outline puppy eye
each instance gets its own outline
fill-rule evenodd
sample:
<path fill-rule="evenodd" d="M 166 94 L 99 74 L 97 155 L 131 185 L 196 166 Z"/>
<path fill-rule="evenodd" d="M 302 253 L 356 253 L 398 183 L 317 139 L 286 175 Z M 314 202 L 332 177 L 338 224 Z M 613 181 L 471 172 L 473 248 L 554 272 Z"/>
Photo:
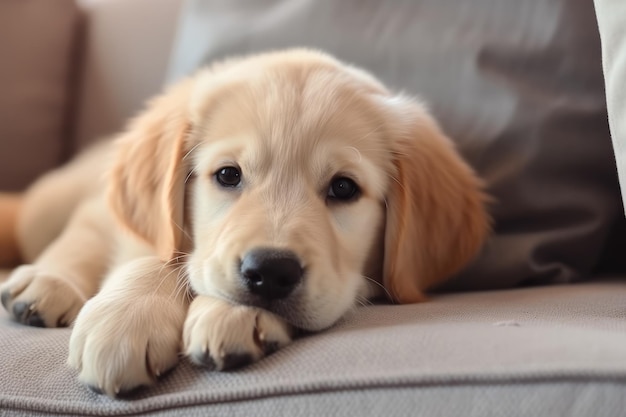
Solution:
<path fill-rule="evenodd" d="M 358 186 L 352 179 L 344 177 L 337 177 L 332 180 L 327 193 L 327 198 L 331 200 L 340 201 L 346 201 L 353 200 L 357 198 L 360 192 L 360 190 Z"/>
<path fill-rule="evenodd" d="M 221 186 L 226 187 L 235 187 L 239 185 L 241 181 L 241 174 L 239 169 L 234 167 L 222 167 L 215 173 L 215 177 L 217 181 Z"/>

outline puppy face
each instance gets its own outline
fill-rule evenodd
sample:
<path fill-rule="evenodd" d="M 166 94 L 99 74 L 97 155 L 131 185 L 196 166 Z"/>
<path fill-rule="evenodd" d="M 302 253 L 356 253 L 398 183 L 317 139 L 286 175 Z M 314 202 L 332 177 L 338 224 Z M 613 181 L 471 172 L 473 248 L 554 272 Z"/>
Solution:
<path fill-rule="evenodd" d="M 385 140 L 381 116 L 365 95 L 371 89 L 331 67 L 295 64 L 288 67 L 282 65 L 266 68 L 228 86 L 194 116 L 196 128 L 190 138 L 194 145 L 192 166 L 195 177 L 191 190 L 193 196 L 192 225 L 194 248 L 188 264 L 190 282 L 197 292 L 261 307 L 280 315 L 296 326 L 314 330 L 329 326 L 355 303 L 357 296 L 366 294 L 365 266 L 382 236 L 385 194 L 394 170 L 389 142 Z M 257 264 L 252 274 L 246 274 L 246 264 Z M 205 91 L 199 93 L 201 97 L 212 96 Z M 268 256 L 279 260 L 264 260 Z"/>
<path fill-rule="evenodd" d="M 165 260 L 184 247 L 190 247 L 186 265 L 190 283 L 195 292 L 267 309 L 298 327 L 315 331 L 330 326 L 359 300 L 378 293 L 383 286 L 394 301 L 418 302 L 424 289 L 455 271 L 476 252 L 489 227 L 478 180 L 422 108 L 410 100 L 392 95 L 368 74 L 343 65 L 328 56 L 308 51 L 291 51 L 226 62 L 185 81 L 156 101 L 120 140 L 120 156 L 113 170 L 110 192 L 112 207 L 124 224 L 153 245 Z"/>

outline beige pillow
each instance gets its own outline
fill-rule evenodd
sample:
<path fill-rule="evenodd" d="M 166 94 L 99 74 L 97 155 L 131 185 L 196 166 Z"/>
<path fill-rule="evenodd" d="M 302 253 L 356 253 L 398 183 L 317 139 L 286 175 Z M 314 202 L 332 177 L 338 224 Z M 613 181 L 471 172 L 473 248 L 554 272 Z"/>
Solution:
<path fill-rule="evenodd" d="M 18 190 L 29 184 L 37 175 L 59 164 L 69 151 L 67 116 L 69 111 L 70 87 L 72 83 L 79 15 L 78 10 L 73 0 L 12 0 L 0 2 L 0 190 Z"/>

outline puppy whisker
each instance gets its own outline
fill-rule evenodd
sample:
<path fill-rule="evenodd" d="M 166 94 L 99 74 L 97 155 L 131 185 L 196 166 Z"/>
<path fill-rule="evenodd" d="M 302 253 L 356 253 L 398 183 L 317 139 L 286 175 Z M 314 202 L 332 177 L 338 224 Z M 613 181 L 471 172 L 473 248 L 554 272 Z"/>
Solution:
<path fill-rule="evenodd" d="M 177 253 L 179 255 L 172 258 L 162 264 L 156 274 L 159 278 L 160 276 L 159 282 L 155 288 L 154 287 L 153 293 L 157 293 L 160 289 L 164 282 L 170 277 L 172 273 L 177 272 L 178 274 L 177 280 L 179 279 L 181 271 L 185 268 L 181 265 L 175 266 L 167 274 L 163 276 L 164 269 L 170 267 L 175 264 L 179 263 L 182 259 L 186 259 L 190 254 L 178 251 Z M 179 285 L 177 281 L 177 286 Z"/>
<path fill-rule="evenodd" d="M 185 161 L 198 147 L 202 145 L 202 143 L 204 142 L 200 141 L 192 147 L 183 157 L 182 160 Z"/>
<path fill-rule="evenodd" d="M 355 301 L 359 306 L 364 307 L 370 306 L 374 304 L 366 297 L 358 296 L 357 296 L 355 300 Z"/>
<path fill-rule="evenodd" d="M 195 169 L 191 169 L 187 175 L 184 181 L 184 184 L 187 184 L 190 178 L 195 175 Z"/>
<path fill-rule="evenodd" d="M 182 297 L 188 301 L 191 301 L 193 297 L 191 293 L 188 280 L 184 269 L 180 268 L 177 275 L 176 280 L 176 284 L 175 291 L 170 295 L 172 299 L 177 299 Z"/>
<path fill-rule="evenodd" d="M 385 294 L 388 298 L 388 299 L 392 299 L 391 295 L 385 286 L 376 280 L 367 276 L 363 275 L 362 276 L 363 278 L 369 282 L 382 289 Z"/>

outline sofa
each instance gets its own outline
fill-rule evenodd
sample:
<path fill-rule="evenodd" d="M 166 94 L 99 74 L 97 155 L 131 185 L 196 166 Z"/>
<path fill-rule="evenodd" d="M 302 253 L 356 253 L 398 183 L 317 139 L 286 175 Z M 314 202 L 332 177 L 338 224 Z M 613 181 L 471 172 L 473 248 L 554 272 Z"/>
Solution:
<path fill-rule="evenodd" d="M 493 236 L 471 266 L 431 293 L 428 302 L 412 305 L 372 304 L 355 308 L 330 330 L 299 338 L 293 344 L 250 366 L 229 372 L 211 372 L 193 366 L 185 359 L 155 385 L 115 400 L 89 390 L 65 364 L 70 328 L 34 329 L 12 322 L 4 310 L 0 311 L 0 415 L 311 416 L 315 415 L 360 416 L 535 416 L 539 415 L 608 416 L 626 415 L 626 224 L 617 176 L 626 173 L 625 97 L 626 7 L 618 0 L 497 0 L 381 2 L 314 0 L 77 0 L 21 0 L 0 3 L 0 54 L 11 57 L 0 68 L 0 153 L 0 198 L 21 191 L 40 174 L 59 165 L 90 144 L 122 129 L 126 120 L 141 109 L 145 100 L 168 84 L 211 61 L 226 56 L 299 45 L 320 48 L 368 69 L 395 89 L 422 96 L 465 157 L 479 171 L 495 201 L 490 207 L 494 220 Z"/>

